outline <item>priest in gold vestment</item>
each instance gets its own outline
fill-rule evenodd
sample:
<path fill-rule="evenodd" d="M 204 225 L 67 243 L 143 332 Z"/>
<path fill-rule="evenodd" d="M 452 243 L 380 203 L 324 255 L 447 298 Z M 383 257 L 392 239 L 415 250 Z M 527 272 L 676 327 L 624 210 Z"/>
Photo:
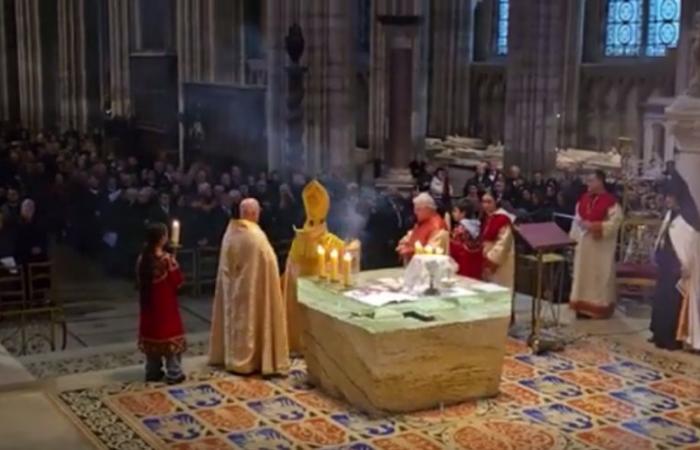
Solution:
<path fill-rule="evenodd" d="M 291 352 L 301 353 L 303 349 L 301 337 L 303 333 L 297 296 L 297 277 L 318 276 L 320 271 L 318 248 L 323 247 L 327 255 L 335 249 L 341 256 L 345 250 L 359 250 L 359 245 L 355 242 L 349 246 L 340 238 L 328 231 L 326 220 L 330 207 L 330 198 L 327 191 L 320 182 L 313 180 L 303 189 L 302 196 L 306 219 L 302 229 L 295 229 L 295 237 L 291 245 L 282 282 L 284 295 L 286 300 L 289 344 Z"/>
<path fill-rule="evenodd" d="M 282 375 L 287 373 L 290 365 L 285 308 L 280 285 L 279 269 L 276 256 L 266 236 L 258 225 L 260 206 L 255 199 L 245 199 L 240 206 L 240 220 L 231 220 L 222 242 L 213 309 L 209 351 L 209 364 L 222 365 L 227 370 L 241 374 L 259 373 L 263 375 Z"/>

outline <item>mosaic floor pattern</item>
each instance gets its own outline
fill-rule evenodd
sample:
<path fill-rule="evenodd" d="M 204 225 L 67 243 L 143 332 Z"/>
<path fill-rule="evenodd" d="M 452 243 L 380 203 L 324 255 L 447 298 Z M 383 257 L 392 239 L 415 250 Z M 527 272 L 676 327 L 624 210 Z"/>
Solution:
<path fill-rule="evenodd" d="M 63 392 L 59 396 L 59 400 L 72 417 L 105 449 L 126 449 L 172 448 L 178 450 L 258 449 L 433 450 L 444 449 L 515 450 L 576 449 L 630 450 L 683 448 L 700 450 L 700 431 L 690 424 L 690 417 L 700 412 L 700 380 L 697 369 L 657 356 L 632 351 L 623 346 L 598 340 L 580 341 L 561 353 L 543 356 L 533 356 L 521 341 L 509 339 L 500 393 L 496 398 L 469 402 L 432 411 L 386 417 L 369 417 L 321 393 L 306 383 L 304 363 L 297 360 L 289 378 L 269 381 L 253 378 L 243 378 L 220 372 L 195 373 L 182 385 L 170 387 L 159 384 L 134 383 Z"/>

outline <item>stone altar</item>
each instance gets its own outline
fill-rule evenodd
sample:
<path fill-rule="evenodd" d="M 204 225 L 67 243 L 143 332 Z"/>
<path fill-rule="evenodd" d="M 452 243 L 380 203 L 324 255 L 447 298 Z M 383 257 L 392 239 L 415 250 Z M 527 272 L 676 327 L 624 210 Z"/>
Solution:
<path fill-rule="evenodd" d="M 305 355 L 310 381 L 332 396 L 343 399 L 359 409 L 374 414 L 417 411 L 461 402 L 471 399 L 498 395 L 511 309 L 511 292 L 465 278 L 458 278 L 457 286 L 471 291 L 455 297 L 423 297 L 416 301 L 372 307 L 344 295 L 342 287 L 321 282 L 315 278 L 299 279 L 298 295 L 304 332 Z M 358 273 L 356 284 L 361 285 L 380 279 L 402 277 L 401 268 Z"/>

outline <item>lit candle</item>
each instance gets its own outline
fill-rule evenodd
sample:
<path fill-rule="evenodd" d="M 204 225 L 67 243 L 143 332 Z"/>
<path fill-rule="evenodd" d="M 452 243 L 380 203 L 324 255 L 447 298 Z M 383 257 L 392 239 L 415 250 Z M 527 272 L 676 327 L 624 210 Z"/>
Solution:
<path fill-rule="evenodd" d="M 435 254 L 438 255 L 444 255 L 445 252 L 443 248 L 442 247 L 439 247 L 435 248 Z"/>
<path fill-rule="evenodd" d="M 326 252 L 324 247 L 319 244 L 317 248 L 318 262 L 319 266 L 318 269 L 318 276 L 322 279 L 326 278 Z"/>
<path fill-rule="evenodd" d="M 422 254 L 424 251 L 424 249 L 422 245 L 419 241 L 416 241 L 414 247 L 414 253 L 417 255 Z"/>
<path fill-rule="evenodd" d="M 432 255 L 434 253 L 434 249 L 433 249 L 432 245 L 429 244 L 425 246 L 425 253 L 429 255 Z"/>
<path fill-rule="evenodd" d="M 339 254 L 337 249 L 333 249 L 330 253 L 330 261 L 331 267 L 330 278 L 332 282 L 338 281 L 339 271 Z"/>
<path fill-rule="evenodd" d="M 174 247 L 178 247 L 180 242 L 180 223 L 177 219 L 172 222 L 171 231 L 171 242 Z"/>
<path fill-rule="evenodd" d="M 344 261 L 343 270 L 343 282 L 345 286 L 350 286 L 351 282 L 352 264 L 353 260 L 352 253 L 346 252 L 343 257 L 343 263 Z"/>

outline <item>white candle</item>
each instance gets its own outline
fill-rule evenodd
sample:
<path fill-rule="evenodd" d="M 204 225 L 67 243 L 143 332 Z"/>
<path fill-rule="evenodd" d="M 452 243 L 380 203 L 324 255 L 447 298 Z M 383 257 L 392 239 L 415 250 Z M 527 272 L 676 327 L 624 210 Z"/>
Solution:
<path fill-rule="evenodd" d="M 348 252 L 346 252 L 343 257 L 344 264 L 343 267 L 343 281 L 345 286 L 350 286 L 351 284 L 352 263 L 353 259 L 352 254 Z"/>
<path fill-rule="evenodd" d="M 416 241 L 414 247 L 414 252 L 416 255 L 421 254 L 424 252 L 424 249 L 422 245 L 419 241 Z"/>
<path fill-rule="evenodd" d="M 318 262 L 319 265 L 318 270 L 318 274 L 321 279 L 326 278 L 326 252 L 324 247 L 319 244 L 317 248 Z"/>
<path fill-rule="evenodd" d="M 444 255 L 444 249 L 442 247 L 438 247 L 436 248 L 435 249 L 435 254 L 438 255 Z"/>
<path fill-rule="evenodd" d="M 331 272 L 330 275 L 331 281 L 334 282 L 338 281 L 339 271 L 339 254 L 337 249 L 333 249 L 330 253 Z"/>
<path fill-rule="evenodd" d="M 181 229 L 180 227 L 180 223 L 177 219 L 172 222 L 171 231 L 171 242 L 175 247 L 179 246 L 180 240 L 180 233 Z"/>
<path fill-rule="evenodd" d="M 434 249 L 433 249 L 432 245 L 429 244 L 425 246 L 425 253 L 429 255 L 432 255 L 434 253 Z"/>

